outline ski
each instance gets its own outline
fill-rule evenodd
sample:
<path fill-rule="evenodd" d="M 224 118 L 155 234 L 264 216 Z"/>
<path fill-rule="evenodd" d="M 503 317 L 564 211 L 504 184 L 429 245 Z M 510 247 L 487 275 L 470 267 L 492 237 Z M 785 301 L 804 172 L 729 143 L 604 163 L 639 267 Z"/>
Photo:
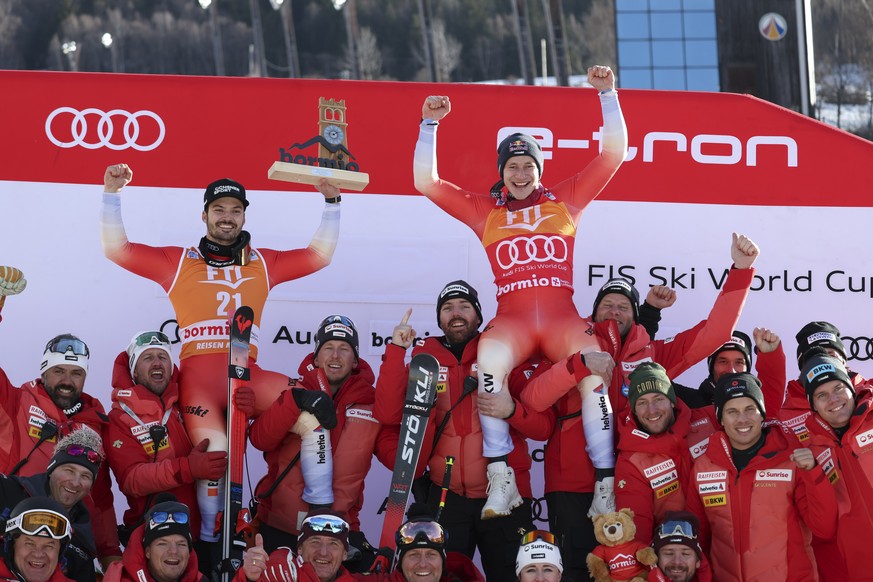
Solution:
<path fill-rule="evenodd" d="M 236 388 L 249 380 L 248 360 L 254 313 L 250 307 L 242 306 L 236 310 L 230 323 L 230 331 L 228 381 L 227 429 L 228 443 L 228 467 L 225 477 L 224 502 L 221 526 L 222 551 L 221 578 L 222 582 L 229 582 L 241 564 L 245 543 L 240 533 L 242 529 L 238 522 L 242 515 L 242 484 L 247 422 L 246 416 L 235 410 L 233 395 Z"/>
<path fill-rule="evenodd" d="M 388 497 L 386 503 L 379 549 L 396 550 L 395 533 L 399 528 L 403 521 L 430 414 L 436 397 L 436 386 L 439 373 L 439 364 L 435 357 L 429 354 L 417 354 L 412 359 L 409 366 L 409 376 L 397 450 Z M 377 567 L 381 567 L 383 571 L 388 571 L 392 565 L 383 563 L 388 560 L 388 556 L 379 556 L 385 559 L 381 564 L 377 558 Z"/>

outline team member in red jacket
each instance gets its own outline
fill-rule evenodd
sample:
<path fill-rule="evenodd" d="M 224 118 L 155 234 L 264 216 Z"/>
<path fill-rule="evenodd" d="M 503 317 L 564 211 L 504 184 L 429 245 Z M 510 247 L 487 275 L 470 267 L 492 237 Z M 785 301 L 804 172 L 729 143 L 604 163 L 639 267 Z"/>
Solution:
<path fill-rule="evenodd" d="M 194 483 L 196 479 L 216 480 L 223 476 L 227 462 L 227 453 L 223 451 L 206 452 L 206 440 L 193 447 L 183 424 L 178 403 L 178 372 L 173 363 L 169 337 L 158 331 L 146 331 L 134 335 L 126 351 L 116 357 L 113 372 L 112 408 L 109 413 L 109 440 L 108 461 L 127 500 L 128 508 L 123 515 L 123 525 L 128 534 L 140 524 L 146 511 L 158 493 L 169 492 L 190 508 L 192 535 L 196 545 L 200 535 L 200 520 Z M 208 552 L 200 552 L 200 564 L 203 572 L 209 572 Z M 238 393 L 252 390 L 248 387 L 239 389 Z"/>
<path fill-rule="evenodd" d="M 671 382 L 662 366 L 652 362 L 643 362 L 631 373 L 628 397 L 631 411 L 619 424 L 620 435 L 616 468 L 616 506 L 633 510 L 637 532 L 634 539 L 648 544 L 652 539 L 655 524 L 663 519 L 668 511 L 678 511 L 685 508 L 685 500 L 688 494 L 692 461 L 687 440 L 691 430 L 692 412 L 682 401 L 677 399 Z"/>
<path fill-rule="evenodd" d="M 61 572 L 59 561 L 73 534 L 70 521 L 64 509 L 58 502 L 46 497 L 31 497 L 20 502 L 14 507 L 5 524 L 4 549 L 0 565 L 0 577 L 6 580 L 19 580 L 23 582 L 73 582 Z"/>
<path fill-rule="evenodd" d="M 250 438 L 253 445 L 264 452 L 269 472 L 258 484 L 255 492 L 260 502 L 258 517 L 266 549 L 271 551 L 281 546 L 293 547 L 303 521 L 311 507 L 302 498 L 303 487 L 312 480 L 305 479 L 297 457 L 301 447 L 301 436 L 291 429 L 300 430 L 298 422 L 302 409 L 312 413 L 324 427 L 331 428 L 329 438 L 321 438 L 322 455 L 333 455 L 333 509 L 348 516 L 356 539 L 352 542 L 359 550 L 364 541 L 357 515 L 363 503 L 364 479 L 369 470 L 374 452 L 384 464 L 394 463 L 387 460 L 390 436 L 382 431 L 372 412 L 375 397 L 373 372 L 367 362 L 358 357 L 359 335 L 351 320 L 344 316 L 335 315 L 325 318 L 316 333 L 314 351 L 304 359 L 299 368 L 301 378 L 250 425 Z"/>
<path fill-rule="evenodd" d="M 701 547 L 699 539 L 699 520 L 693 513 L 684 511 L 669 511 L 656 529 L 652 545 L 658 557 L 658 563 L 648 575 L 648 580 L 658 582 L 710 582 L 712 578 L 711 569 Z"/>
<path fill-rule="evenodd" d="M 545 440 L 554 428 L 554 414 L 549 410 L 535 414 L 519 401 L 519 394 L 533 366 L 521 366 L 510 377 L 509 389 L 491 394 L 476 391 L 477 351 L 482 320 L 477 291 L 463 280 L 447 283 L 437 298 L 437 323 L 445 335 L 415 340 L 415 331 L 408 325 L 409 310 L 394 330 L 391 343 L 387 345 L 377 384 L 375 415 L 386 426 L 400 425 L 408 377 L 404 360 L 407 348 L 415 342 L 412 354 L 426 353 L 435 356 L 440 365 L 436 402 L 430 416 L 419 463 L 420 472 L 426 466 L 430 468 L 428 503 L 434 511 L 439 501 L 447 456 L 455 457 L 455 467 L 451 475 L 450 488 L 441 521 L 449 532 L 447 549 L 472 557 L 478 547 L 487 579 L 506 580 L 513 576 L 511 561 L 518 547 L 518 529 L 533 529 L 531 515 L 530 459 L 526 439 Z M 490 483 L 485 474 L 495 468 L 482 453 L 482 427 L 479 421 L 482 413 L 509 423 L 513 449 L 505 463 L 496 468 L 501 474 L 508 474 L 517 485 L 520 501 L 508 516 L 485 520 L 482 516 Z M 512 489 L 508 478 L 490 480 L 492 488 Z"/>
<path fill-rule="evenodd" d="M 854 387 L 851 377 L 840 359 L 829 355 L 821 348 L 813 348 L 808 354 L 800 378 L 808 396 L 808 402 L 814 414 L 805 421 L 809 436 L 807 442 L 835 489 L 839 507 L 838 525 L 836 542 L 842 559 L 821 547 L 814 546 L 820 572 L 827 572 L 826 579 L 852 581 L 873 580 L 873 575 L 865 560 L 873 534 L 873 391 L 867 386 Z"/>
<path fill-rule="evenodd" d="M 804 525 L 815 534 L 826 539 L 836 534 L 837 504 L 833 489 L 810 449 L 802 448 L 792 433 L 778 424 L 764 428 L 764 400 L 759 380 L 748 373 L 724 375 L 716 385 L 715 400 L 716 414 L 724 429 L 711 437 L 708 450 L 693 466 L 692 488 L 696 495 L 689 495 L 688 506 L 701 520 L 704 548 L 711 537 L 710 557 L 715 581 L 774 582 L 778 580 L 793 582 L 818 580 Z"/>
<path fill-rule="evenodd" d="M 583 579 L 588 575 L 584 557 L 597 545 L 591 520 L 585 517 L 595 493 L 596 470 L 580 452 L 588 446 L 581 425 L 582 406 L 579 392 L 574 388 L 585 378 L 596 375 L 609 381 L 608 390 L 610 404 L 620 420 L 627 416 L 627 376 L 643 361 L 656 361 L 666 369 L 668 377 L 673 378 L 713 352 L 729 338 L 742 310 L 754 273 L 752 265 L 759 253 L 758 247 L 747 237 L 733 234 L 730 253 L 734 263 L 707 319 L 667 340 L 652 340 L 643 326 L 636 323 L 639 294 L 629 281 L 620 279 L 607 282 L 597 295 L 593 310 L 594 332 L 604 353 L 576 354 L 551 366 L 542 365 L 522 393 L 521 400 L 536 412 L 554 407 L 558 422 L 547 444 L 545 455 L 545 490 L 549 513 L 550 530 L 560 536 L 565 570 L 573 579 Z"/>
<path fill-rule="evenodd" d="M 52 454 L 52 444 L 57 436 L 62 437 L 81 425 L 89 426 L 106 441 L 107 416 L 101 403 L 95 398 L 83 392 L 88 369 L 89 351 L 84 341 L 70 334 L 62 334 L 51 339 L 46 345 L 40 368 L 40 377 L 16 389 L 0 369 L 0 447 L 3 451 L 0 457 L 7 460 L 1 472 L 28 476 L 45 472 Z M 111 560 L 120 559 L 120 552 L 109 466 L 104 463 L 98 472 L 91 493 L 83 500 L 89 510 L 99 559 L 105 568 Z"/>

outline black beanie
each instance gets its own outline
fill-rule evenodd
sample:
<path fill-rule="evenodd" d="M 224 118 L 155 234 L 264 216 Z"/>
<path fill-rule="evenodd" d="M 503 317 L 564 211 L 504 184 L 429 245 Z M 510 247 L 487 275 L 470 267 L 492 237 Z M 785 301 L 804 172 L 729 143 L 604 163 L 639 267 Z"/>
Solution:
<path fill-rule="evenodd" d="M 443 288 L 438 297 L 436 306 L 437 322 L 439 323 L 441 308 L 446 301 L 457 298 L 465 299 L 471 303 L 479 318 L 479 325 L 484 321 L 482 316 L 481 307 L 476 289 L 463 280 L 457 280 L 449 283 Z"/>
<path fill-rule="evenodd" d="M 329 509 L 314 509 L 309 512 L 304 520 L 299 534 L 297 540 L 297 548 L 310 537 L 317 536 L 331 537 L 340 541 L 347 552 L 349 549 L 349 526 L 344 515 Z M 340 531 L 334 531 L 333 528 L 324 527 L 320 528 L 315 527 L 309 522 L 310 518 L 317 518 L 320 516 L 327 518 L 337 518 L 333 522 L 340 526 Z"/>
<path fill-rule="evenodd" d="M 50 475 L 54 469 L 63 464 L 76 464 L 84 467 L 89 470 L 95 480 L 102 460 L 101 453 L 87 446 L 76 443 L 72 443 L 67 446 L 60 449 L 55 450 L 46 469 L 46 474 Z"/>
<path fill-rule="evenodd" d="M 766 418 L 766 410 L 761 383 L 753 374 L 745 373 L 732 373 L 723 375 L 716 384 L 714 395 L 714 402 L 717 419 L 721 424 L 723 408 L 727 401 L 741 397 L 749 397 L 755 402 L 761 414 L 762 418 Z"/>
<path fill-rule="evenodd" d="M 724 351 L 734 350 L 739 351 L 743 354 L 746 364 L 746 372 L 752 371 L 752 343 L 750 337 L 746 334 L 738 330 L 734 330 L 730 339 L 717 349 L 707 358 L 707 362 L 710 378 L 713 378 L 713 365 L 718 354 Z"/>
<path fill-rule="evenodd" d="M 444 570 L 445 566 L 446 554 L 445 543 L 448 533 L 443 530 L 443 542 L 439 543 L 431 541 L 421 534 L 417 535 L 411 543 L 406 544 L 402 543 L 400 532 L 402 531 L 405 525 L 409 523 L 428 522 L 438 523 L 433 517 L 427 504 L 421 503 L 412 503 L 407 512 L 407 521 L 400 528 L 397 533 L 396 540 L 396 544 L 398 552 L 398 565 L 402 562 L 403 556 L 410 550 L 418 548 L 430 548 L 435 550 L 442 554 Z"/>
<path fill-rule="evenodd" d="M 797 346 L 797 359 L 799 368 L 803 368 L 807 352 L 814 347 L 829 347 L 834 349 L 840 353 L 845 361 L 847 356 L 845 347 L 840 337 L 840 332 L 838 328 L 829 322 L 821 321 L 814 321 L 805 325 L 796 335 Z"/>
<path fill-rule="evenodd" d="M 623 295 L 629 299 L 632 307 L 634 323 L 638 323 L 639 317 L 639 292 L 630 281 L 624 278 L 614 278 L 607 281 L 598 292 L 593 306 L 592 317 L 595 315 L 599 304 L 606 295 L 613 293 Z"/>
<path fill-rule="evenodd" d="M 146 547 L 158 538 L 176 534 L 183 536 L 191 547 L 192 539 L 190 528 L 190 511 L 187 505 L 178 502 L 173 494 L 165 493 L 158 496 L 158 502 L 147 511 L 144 517 L 143 547 Z M 168 517 L 164 520 L 157 520 L 156 516 L 165 512 Z M 176 522 L 176 517 L 183 513 L 185 517 Z M 180 522 L 184 519 L 184 523 Z"/>
<path fill-rule="evenodd" d="M 503 179 L 503 171 L 506 163 L 512 157 L 524 155 L 532 157 L 538 168 L 540 176 L 542 176 L 543 170 L 543 155 L 541 147 L 537 141 L 529 135 L 521 133 L 514 133 L 503 139 L 497 149 L 498 156 L 497 163 L 499 178 Z"/>
<path fill-rule="evenodd" d="M 208 210 L 209 205 L 217 199 L 225 197 L 232 197 L 242 202 L 244 209 L 250 204 L 246 199 L 245 189 L 242 184 L 227 178 L 223 178 L 210 183 L 206 188 L 203 199 L 204 205 L 204 211 Z"/>
<path fill-rule="evenodd" d="M 317 356 L 321 347 L 325 342 L 333 340 L 344 341 L 352 346 L 356 359 L 359 359 L 359 337 L 355 326 L 351 319 L 345 316 L 339 315 L 332 315 L 327 317 L 320 323 L 315 335 L 314 350 L 314 356 Z"/>
<path fill-rule="evenodd" d="M 816 389 L 825 383 L 836 380 L 843 382 L 855 394 L 852 382 L 844 365 L 840 360 L 829 355 L 823 347 L 816 347 L 809 350 L 804 359 L 804 364 L 800 376 L 800 380 L 805 390 L 812 410 L 813 408 L 813 397 Z"/>
<path fill-rule="evenodd" d="M 667 511 L 663 520 L 656 529 L 653 542 L 653 546 L 656 553 L 660 551 L 665 545 L 676 544 L 683 545 L 695 551 L 698 560 L 702 559 L 702 550 L 699 540 L 699 533 L 700 527 L 699 518 L 693 513 L 686 511 Z M 690 526 L 691 537 L 687 536 L 687 526 Z"/>

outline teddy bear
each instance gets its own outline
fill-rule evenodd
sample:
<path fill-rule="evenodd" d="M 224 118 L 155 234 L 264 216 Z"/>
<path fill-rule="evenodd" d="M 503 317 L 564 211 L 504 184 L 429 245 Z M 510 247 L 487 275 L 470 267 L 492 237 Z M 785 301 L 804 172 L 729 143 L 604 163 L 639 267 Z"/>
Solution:
<path fill-rule="evenodd" d="M 647 573 L 650 567 L 657 563 L 657 556 L 652 547 L 634 540 L 636 529 L 633 519 L 635 515 L 631 509 L 622 508 L 617 512 L 594 515 L 594 533 L 599 544 L 587 558 L 587 566 L 592 577 L 598 582 L 613 582 L 620 581 L 645 582 Z"/>

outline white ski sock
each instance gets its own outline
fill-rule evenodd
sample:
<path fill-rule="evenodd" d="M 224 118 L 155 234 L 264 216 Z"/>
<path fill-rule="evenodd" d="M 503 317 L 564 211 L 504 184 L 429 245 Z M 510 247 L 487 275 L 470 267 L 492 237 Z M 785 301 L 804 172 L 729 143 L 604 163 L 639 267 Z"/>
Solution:
<path fill-rule="evenodd" d="M 211 542 L 218 541 L 219 537 L 215 532 L 216 519 L 219 513 L 222 509 L 224 485 L 224 478 L 217 482 L 205 480 L 196 480 L 196 491 L 198 504 L 201 516 L 201 528 L 200 539 L 204 541 Z"/>
<path fill-rule="evenodd" d="M 607 394 L 607 388 L 599 376 L 593 375 L 583 379 L 579 386 L 582 399 L 582 417 L 583 429 L 586 440 L 586 450 L 593 465 L 596 469 L 615 468 L 615 457 L 613 431 L 613 414 Z"/>

